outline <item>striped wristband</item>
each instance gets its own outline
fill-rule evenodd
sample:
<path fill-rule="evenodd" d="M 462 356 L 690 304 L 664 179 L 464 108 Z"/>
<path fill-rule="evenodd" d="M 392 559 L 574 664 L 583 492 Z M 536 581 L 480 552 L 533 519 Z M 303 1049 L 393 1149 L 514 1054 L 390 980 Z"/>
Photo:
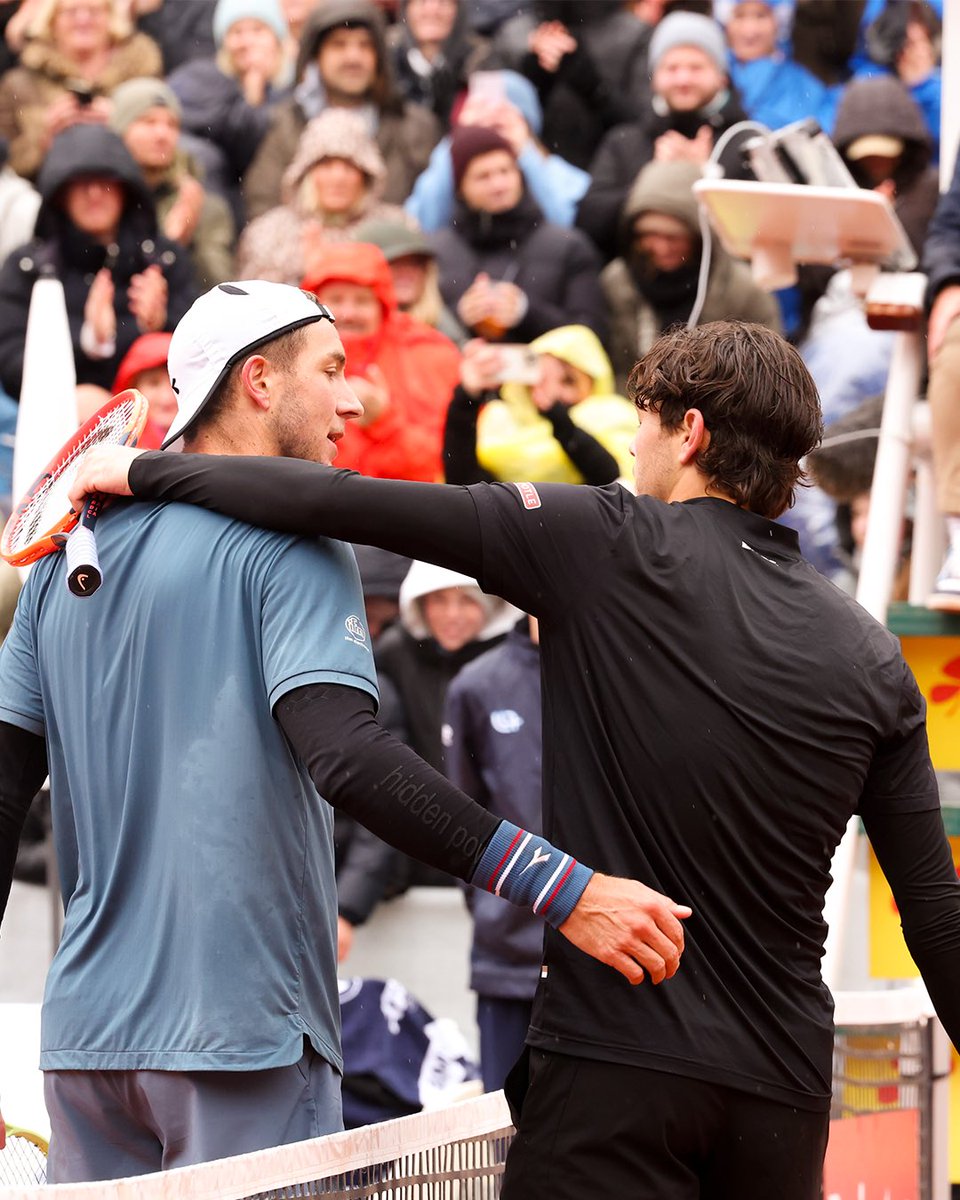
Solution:
<path fill-rule="evenodd" d="M 568 919 L 594 872 L 545 840 L 504 820 L 500 824 L 487 846 L 471 879 L 472 884 L 521 906 L 529 907 L 556 928 Z"/>

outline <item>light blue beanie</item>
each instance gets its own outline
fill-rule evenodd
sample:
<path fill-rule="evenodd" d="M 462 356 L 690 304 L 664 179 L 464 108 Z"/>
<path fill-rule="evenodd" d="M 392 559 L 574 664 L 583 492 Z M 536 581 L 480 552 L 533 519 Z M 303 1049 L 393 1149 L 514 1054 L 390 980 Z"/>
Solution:
<path fill-rule="evenodd" d="M 279 0 L 218 0 L 213 16 L 213 33 L 216 46 L 220 48 L 230 27 L 238 21 L 245 19 L 256 19 L 271 28 L 280 43 L 284 43 L 290 33 Z"/>

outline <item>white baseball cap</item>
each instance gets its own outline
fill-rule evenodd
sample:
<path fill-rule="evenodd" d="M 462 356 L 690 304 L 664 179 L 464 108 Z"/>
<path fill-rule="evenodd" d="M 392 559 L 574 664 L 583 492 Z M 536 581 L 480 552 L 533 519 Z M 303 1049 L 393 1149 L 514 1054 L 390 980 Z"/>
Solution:
<path fill-rule="evenodd" d="M 196 300 L 177 325 L 170 343 L 167 362 L 172 387 L 177 396 L 178 412 L 162 444 L 165 449 L 188 430 L 234 365 L 259 347 L 297 328 L 324 319 L 334 321 L 333 314 L 312 295 L 295 286 L 259 280 L 217 284 Z"/>

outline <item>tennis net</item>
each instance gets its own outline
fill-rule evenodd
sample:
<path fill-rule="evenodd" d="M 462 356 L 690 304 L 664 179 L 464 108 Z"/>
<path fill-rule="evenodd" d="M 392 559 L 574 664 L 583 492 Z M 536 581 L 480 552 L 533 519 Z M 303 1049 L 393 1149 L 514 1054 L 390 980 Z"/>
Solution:
<path fill-rule="evenodd" d="M 494 1200 L 499 1194 L 506 1153 L 513 1131 L 504 1095 L 498 1091 L 452 1106 L 317 1139 L 151 1175 L 106 1182 L 44 1186 L 0 1187 L 0 1200 L 206 1200 L 292 1200 L 299 1197 L 321 1197 L 325 1200 Z"/>

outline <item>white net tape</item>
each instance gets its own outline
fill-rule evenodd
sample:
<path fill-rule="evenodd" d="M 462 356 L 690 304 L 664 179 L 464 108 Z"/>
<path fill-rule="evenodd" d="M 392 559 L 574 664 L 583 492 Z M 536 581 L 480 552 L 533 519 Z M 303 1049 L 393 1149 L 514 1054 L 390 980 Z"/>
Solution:
<path fill-rule="evenodd" d="M 61 521 L 70 509 L 69 492 L 83 458 L 95 446 L 106 444 L 123 444 L 138 403 L 137 399 L 128 399 L 111 410 L 91 427 L 65 458 L 61 467 L 54 475 L 48 475 L 19 515 L 8 534 L 7 552 L 12 554 L 21 551 Z"/>
<path fill-rule="evenodd" d="M 493 1200 L 498 1196 L 506 1153 L 513 1131 L 502 1091 L 446 1108 L 317 1139 L 152 1175 L 114 1181 L 42 1187 L 0 1187 L 0 1200 L 202 1200 L 285 1200 L 296 1197 L 319 1197 L 330 1200 Z"/>

